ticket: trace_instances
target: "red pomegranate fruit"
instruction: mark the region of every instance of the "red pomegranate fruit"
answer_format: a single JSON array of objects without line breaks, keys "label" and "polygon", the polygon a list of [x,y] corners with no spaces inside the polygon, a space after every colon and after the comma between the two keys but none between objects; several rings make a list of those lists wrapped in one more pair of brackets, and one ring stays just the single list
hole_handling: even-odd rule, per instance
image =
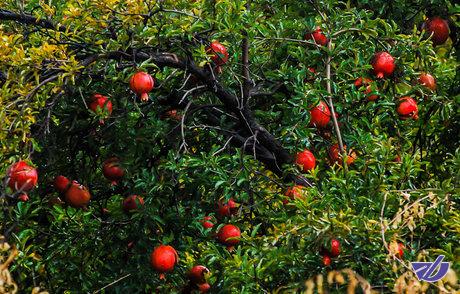
[{"label": "red pomegranate fruit", "polygon": [[419,119],[418,118],[418,107],[416,101],[412,98],[407,96],[399,99],[399,104],[397,107],[397,112],[401,120],[405,120],[411,118],[415,120]]},{"label": "red pomegranate fruit", "polygon": [[204,283],[199,285],[198,284],[198,289],[200,292],[201,293],[207,293],[210,289],[211,287],[209,283]]},{"label": "red pomegranate fruit", "polygon": [[182,115],[176,110],[178,109],[172,109],[167,111],[163,114],[162,114],[161,118],[169,118],[177,121],[181,121],[182,117]]},{"label": "red pomegranate fruit", "polygon": [[116,185],[122,178],[124,175],[124,169],[121,167],[119,159],[115,157],[112,157],[104,161],[102,171],[103,171],[103,175],[109,180],[110,180],[112,185]]},{"label": "red pomegranate fruit", "polygon": [[[337,144],[333,144],[329,149],[328,154],[332,164],[337,163],[340,165],[342,164],[342,156],[339,151],[339,145]],[[346,162],[348,166],[353,164],[357,157],[356,153],[352,150],[350,150],[347,154],[347,158]],[[346,153],[347,150],[346,145],[343,146]]]},{"label": "red pomegranate fruit", "polygon": [[306,149],[304,151],[297,153],[296,158],[296,164],[299,165],[304,173],[314,169],[316,165],[316,161],[315,157],[312,152]]},{"label": "red pomegranate fruit", "polygon": [[431,39],[434,45],[440,45],[444,43],[445,43],[449,36],[449,26],[447,21],[439,17],[434,17],[430,19],[427,19],[422,27],[425,29],[428,34],[432,35]]},{"label": "red pomegranate fruit", "polygon": [[38,175],[37,170],[33,167],[29,165],[24,161],[18,161],[9,167],[7,171],[7,185],[14,191],[27,192],[33,189],[37,185],[38,179]]},{"label": "red pomegranate fruit", "polygon": [[237,245],[240,241],[241,234],[240,230],[237,226],[229,224],[222,226],[217,235],[217,237],[218,241],[222,244],[227,246],[228,251],[232,251],[235,245]]},{"label": "red pomegranate fruit", "polygon": [[140,208],[144,205],[144,202],[143,197],[136,195],[131,195],[129,196],[123,200],[122,205],[123,210],[127,213],[132,212]]},{"label": "red pomegranate fruit", "polygon": [[[99,94],[94,94],[91,99],[90,105],[89,106],[91,110],[95,113],[105,112],[109,117],[112,112],[112,103],[106,96]],[[101,123],[103,123],[103,120],[101,120]]]},{"label": "red pomegranate fruit", "polygon": [[327,37],[323,34],[321,29],[318,25],[318,27],[316,27],[315,31],[306,34],[305,37],[306,40],[314,40],[315,43],[319,45],[323,46],[327,45],[328,41]]},{"label": "red pomegranate fruit", "polygon": [[374,56],[371,63],[374,73],[377,77],[378,78],[383,78],[392,75],[395,68],[394,58],[387,52],[379,52],[374,55]]},{"label": "red pomegranate fruit", "polygon": [[195,265],[188,273],[188,277],[192,283],[199,285],[202,284],[206,283],[206,277],[209,273],[210,272],[209,269],[204,266],[200,265]]},{"label": "red pomegranate fruit", "polygon": [[400,259],[402,259],[404,256],[404,252],[405,246],[400,242],[398,242],[397,254]]},{"label": "red pomegranate fruit", "polygon": [[226,47],[219,42],[214,40],[208,48],[206,53],[211,54],[211,59],[217,67],[225,64],[228,61],[229,55],[227,51]]},{"label": "red pomegranate fruit", "polygon": [[303,191],[304,187],[300,185],[296,185],[296,186],[288,188],[286,191],[284,195],[285,195],[287,199],[283,200],[283,204],[285,204],[285,205],[289,203],[289,200],[293,200],[297,198],[303,198]]},{"label": "red pomegranate fruit", "polygon": [[149,94],[148,94],[154,87],[154,80],[152,76],[145,72],[141,71],[140,71],[136,73],[130,78],[130,87],[133,92],[137,95],[140,96],[141,101],[145,102],[149,100]]},{"label": "red pomegranate fruit", "polygon": [[328,106],[324,101],[320,101],[318,105],[312,109],[310,111],[310,124],[311,126],[315,126],[318,128],[325,128],[329,122],[331,118],[331,113]]},{"label": "red pomegranate fruit", "polygon": [[69,205],[75,208],[85,208],[88,204],[90,202],[91,196],[87,188],[76,181],[72,181],[71,185],[70,186],[65,193],[65,202]]},{"label": "red pomegranate fruit", "polygon": [[232,215],[236,214],[237,210],[237,204],[231,197],[226,204],[221,201],[218,202],[218,208],[217,212],[219,216],[224,217],[229,217]]},{"label": "red pomegranate fruit", "polygon": [[327,255],[324,255],[322,259],[324,266],[330,266],[331,262],[331,257]]},{"label": "red pomegranate fruit", "polygon": [[430,74],[426,73],[422,73],[419,77],[418,80],[419,84],[420,84],[433,91],[437,90],[436,89],[436,81],[434,77]]},{"label": "red pomegranate fruit", "polygon": [[[354,84],[356,88],[365,87],[365,88],[363,91],[369,101],[374,101],[378,99],[379,97],[378,95],[374,94],[370,94],[373,90],[373,82],[371,79],[367,78],[363,78],[359,77],[361,78],[356,79],[354,83]],[[376,87],[374,90],[378,90]]]},{"label": "red pomegranate fruit", "polygon": [[60,175],[59,175],[55,177],[54,181],[54,185],[55,189],[61,193],[64,193],[70,185],[70,181],[67,177]]},{"label": "red pomegranate fruit", "polygon": [[166,245],[160,245],[154,249],[150,256],[150,262],[152,266],[159,274],[159,279],[165,279],[165,274],[169,272],[173,271],[175,265],[178,263],[179,259],[178,255],[176,251],[172,246]]},{"label": "red pomegranate fruit", "polygon": [[330,256],[332,257],[336,257],[339,256],[340,252],[341,252],[341,248],[340,241],[336,239],[332,239],[331,242]]},{"label": "red pomegranate fruit", "polygon": [[211,222],[212,218],[211,216],[205,216],[201,222],[204,228],[207,229],[211,229],[214,225],[215,224]]}]

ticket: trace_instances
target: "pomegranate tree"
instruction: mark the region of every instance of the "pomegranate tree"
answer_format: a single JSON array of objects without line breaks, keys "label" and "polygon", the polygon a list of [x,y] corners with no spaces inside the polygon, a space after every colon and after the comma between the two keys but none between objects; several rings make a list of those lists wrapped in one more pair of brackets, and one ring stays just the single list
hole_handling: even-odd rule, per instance
[{"label": "pomegranate tree", "polygon": [[37,170],[33,167],[29,165],[24,161],[21,160],[15,163],[8,168],[7,173],[7,184],[13,191],[18,192],[28,192],[34,188],[37,184],[38,180],[38,175]]},{"label": "pomegranate tree", "polygon": [[374,73],[377,77],[378,78],[382,78],[387,77],[392,75],[395,68],[394,58],[387,52],[379,52],[374,55],[374,56],[371,62],[371,64],[373,68]]},{"label": "pomegranate tree", "polygon": [[331,118],[331,113],[328,106],[324,101],[320,101],[318,105],[312,109],[310,111],[310,126],[315,126],[318,128],[325,128],[329,122]]},{"label": "pomegranate tree", "polygon": [[399,99],[399,103],[397,107],[397,112],[401,120],[406,120],[410,118],[417,120],[418,118],[418,107],[416,102],[413,98],[406,96]]},{"label": "pomegranate tree", "polygon": [[177,263],[179,259],[178,255],[176,251],[172,246],[166,245],[160,245],[154,249],[150,256],[150,261],[151,265],[159,274],[159,279],[165,279],[165,274],[172,271]]},{"label": "pomegranate tree", "polygon": [[314,169],[316,165],[316,161],[315,157],[312,152],[306,149],[307,150],[297,153],[296,158],[296,164],[300,166],[303,172],[307,172]]},{"label": "pomegranate tree", "polygon": [[149,96],[148,94],[154,87],[154,80],[152,76],[145,72],[141,71],[139,71],[132,76],[130,80],[130,87],[133,92],[140,97],[141,101],[145,102],[149,100]]},{"label": "pomegranate tree", "polygon": [[235,245],[237,245],[240,241],[241,233],[240,229],[236,226],[231,224],[226,224],[218,231],[217,238],[220,243],[226,246],[229,251],[232,251]]},{"label": "pomegranate tree", "polygon": [[103,175],[109,180],[110,180],[112,185],[116,185],[121,179],[124,175],[124,169],[121,167],[119,159],[116,157],[112,157],[104,161],[102,171],[103,171]]}]

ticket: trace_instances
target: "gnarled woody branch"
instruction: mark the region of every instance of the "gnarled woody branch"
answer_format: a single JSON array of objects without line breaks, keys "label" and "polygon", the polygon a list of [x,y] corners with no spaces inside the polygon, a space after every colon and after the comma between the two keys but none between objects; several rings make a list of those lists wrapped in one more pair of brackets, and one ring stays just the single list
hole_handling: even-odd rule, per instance
[{"label": "gnarled woody branch", "polygon": [[[171,67],[184,70],[198,78],[206,86],[208,90],[213,92],[223,104],[226,110],[234,114],[239,120],[240,133],[246,137],[245,141],[247,145],[247,138],[251,138],[253,146],[252,150],[256,150],[255,158],[262,162],[272,171],[279,176],[284,176],[282,165],[292,163],[292,158],[286,149],[282,147],[276,138],[263,127],[257,123],[251,111],[247,105],[238,103],[238,98],[222,86],[208,70],[196,66],[192,60],[179,58],[175,54],[154,52],[138,51],[133,51],[128,52],[118,51],[110,52],[103,54],[89,56],[81,61],[82,67],[87,67],[92,63],[99,59],[126,59],[133,60],[133,58],[140,61],[150,59],[160,67]],[[33,25],[48,29],[65,31],[65,27],[54,25],[50,20],[39,20],[30,14],[18,13],[1,9],[0,12],[0,20],[10,20],[29,25]],[[301,185],[312,186],[310,182],[304,178],[290,174],[284,178],[289,181],[294,181]],[[242,138],[235,137],[232,141],[236,144],[241,144]],[[250,94],[249,84],[246,80],[246,87],[245,96]]]},{"label": "gnarled woody branch", "polygon": [[13,12],[8,10],[0,9],[0,20],[9,20],[18,22],[24,24],[31,25],[35,25],[43,28],[55,30],[64,31],[66,30],[64,26],[57,26],[50,21],[45,19],[40,19],[40,20],[33,16],[29,14],[23,13],[19,13]]},{"label": "gnarled woody branch", "polygon": [[[226,110],[234,114],[238,119],[242,133],[248,137],[254,136],[250,143],[255,144],[256,158],[263,163],[272,171],[279,176],[283,176],[282,165],[292,163],[292,158],[288,151],[279,143],[277,139],[256,121],[250,109],[245,105],[241,106],[238,102],[238,97],[231,93],[220,84],[211,73],[204,68],[198,67],[191,59],[183,59],[172,53],[161,53],[138,50],[134,50],[129,52],[119,51],[114,51],[103,54],[90,56],[82,61],[82,65],[87,66],[99,59],[115,59],[113,60],[125,59],[132,60],[134,56],[136,60],[140,61],[149,59],[160,67],[171,67],[184,70],[198,78],[223,104]],[[286,180],[291,181],[295,181],[299,184],[309,186],[313,186],[309,181],[302,177],[297,177],[293,175],[287,175]],[[241,144],[243,140],[239,137],[236,137],[231,141],[236,144]],[[252,148],[245,147],[247,152],[252,153]]]}]

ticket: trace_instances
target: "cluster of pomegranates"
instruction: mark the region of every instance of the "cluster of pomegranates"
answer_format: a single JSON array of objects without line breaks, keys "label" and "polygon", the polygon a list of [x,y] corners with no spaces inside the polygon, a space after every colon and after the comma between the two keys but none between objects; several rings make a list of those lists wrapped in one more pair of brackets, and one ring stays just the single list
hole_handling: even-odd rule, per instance
[{"label": "cluster of pomegranates", "polygon": [[[160,274],[160,279],[164,279],[166,273],[173,271],[178,261],[178,255],[175,249],[171,246],[164,245],[160,245],[154,249],[150,256],[150,261],[153,268],[156,271]],[[189,271],[188,275],[190,282],[188,286],[189,290],[197,290],[203,293],[209,291],[210,286],[207,280],[210,273],[209,269],[202,265],[196,265]],[[218,242],[224,245],[230,252],[240,242],[241,232],[237,226],[232,224],[224,224],[217,232],[215,236]],[[232,198],[227,201],[219,201],[217,207],[217,216],[222,219],[236,214],[238,205]],[[205,229],[212,229],[214,226],[213,217],[209,216],[205,216],[201,221],[201,223]]]},{"label": "cluster of pomegranates", "polygon": [[340,255],[341,251],[341,246],[340,241],[334,238],[330,240],[330,243],[328,247],[324,246],[320,248],[320,253],[322,256],[322,258],[324,266],[328,266],[331,264],[332,258],[338,257]]}]

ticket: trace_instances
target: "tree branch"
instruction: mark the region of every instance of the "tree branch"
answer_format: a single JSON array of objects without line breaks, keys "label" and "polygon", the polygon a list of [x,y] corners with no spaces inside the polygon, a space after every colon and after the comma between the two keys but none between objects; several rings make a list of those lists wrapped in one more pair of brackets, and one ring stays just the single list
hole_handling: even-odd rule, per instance
[{"label": "tree branch", "polygon": [[[239,127],[241,130],[241,135],[247,139],[257,133],[257,137],[256,150],[267,150],[259,155],[257,159],[266,164],[269,169],[279,176],[284,176],[282,165],[292,163],[292,158],[288,151],[281,145],[277,139],[256,121],[251,111],[246,105],[240,106],[238,102],[238,97],[230,92],[222,86],[212,73],[204,68],[199,67],[191,60],[187,58],[180,58],[176,55],[171,53],[160,53],[152,51],[133,50],[128,52],[120,51],[114,51],[90,56],[82,61],[82,65],[87,66],[99,59],[111,59],[118,60],[122,59],[133,60],[134,56],[136,61],[140,61],[149,59],[159,67],[170,67],[183,70],[193,75],[198,79],[223,103],[223,107],[229,112],[235,115],[239,122]],[[297,177],[291,176],[290,179]]]},{"label": "tree branch", "polygon": [[21,13],[17,13],[12,11],[1,9],[0,10],[0,20],[9,20],[28,25],[34,25],[47,29],[62,31],[64,31],[67,29],[63,26],[57,26],[50,21],[51,20],[42,19],[38,19],[35,17],[29,14]]}]

